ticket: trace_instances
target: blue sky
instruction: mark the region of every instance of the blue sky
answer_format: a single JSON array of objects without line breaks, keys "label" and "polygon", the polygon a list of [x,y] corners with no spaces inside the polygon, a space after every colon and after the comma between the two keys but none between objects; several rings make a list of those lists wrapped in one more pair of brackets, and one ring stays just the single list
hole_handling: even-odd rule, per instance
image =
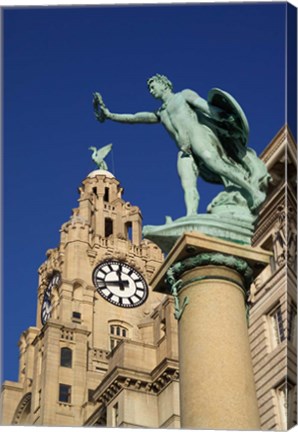
[{"label": "blue sky", "polygon": [[[4,192],[3,237],[3,379],[17,380],[18,366],[18,340],[22,331],[35,323],[38,275],[36,270],[44,260],[46,250],[58,246],[60,226],[71,216],[71,209],[77,206],[77,188],[81,182],[94,168],[88,146],[100,147],[113,142],[113,152],[107,159],[110,168],[125,189],[124,199],[141,208],[145,224],[163,224],[166,214],[176,218],[184,215],[183,195],[176,170],[176,147],[161,125],[126,125],[109,122],[101,124],[96,121],[92,109],[92,93],[99,90],[110,110],[116,112],[155,111],[160,104],[147,91],[146,79],[156,73],[168,75],[177,91],[187,88],[195,90],[205,99],[211,87],[218,87],[232,94],[246,113],[250,126],[250,146],[260,153],[285,123],[284,63],[285,53],[285,3],[247,4],[106,7],[14,8],[4,10],[4,42],[3,69],[4,83],[3,188]],[[205,212],[206,206],[216,194],[216,188],[198,180],[201,196],[200,213]]]}]

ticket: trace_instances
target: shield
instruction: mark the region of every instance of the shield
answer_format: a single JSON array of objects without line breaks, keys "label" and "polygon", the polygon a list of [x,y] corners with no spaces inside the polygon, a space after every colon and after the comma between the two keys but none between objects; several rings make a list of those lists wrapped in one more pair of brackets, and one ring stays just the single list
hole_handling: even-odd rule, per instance
[{"label": "shield", "polygon": [[[226,127],[229,131],[229,133],[240,139],[242,145],[245,146],[247,145],[249,133],[249,127],[247,119],[242,109],[236,100],[228,93],[222,90],[217,88],[212,88],[208,93],[208,103],[212,111],[212,106],[217,110],[219,109],[222,116],[223,116],[221,120],[225,123]],[[219,130],[217,134],[220,134]]]}]

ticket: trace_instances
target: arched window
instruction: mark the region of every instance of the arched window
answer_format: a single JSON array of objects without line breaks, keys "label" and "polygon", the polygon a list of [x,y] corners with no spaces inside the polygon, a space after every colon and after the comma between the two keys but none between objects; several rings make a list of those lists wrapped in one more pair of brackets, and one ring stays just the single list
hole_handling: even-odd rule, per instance
[{"label": "arched window", "polygon": [[61,347],[60,358],[60,366],[72,368],[72,351],[70,348],[64,347],[62,349]]},{"label": "arched window", "polygon": [[115,323],[110,325],[110,349],[112,350],[120,343],[122,339],[128,338],[128,329],[125,327],[121,325]]}]

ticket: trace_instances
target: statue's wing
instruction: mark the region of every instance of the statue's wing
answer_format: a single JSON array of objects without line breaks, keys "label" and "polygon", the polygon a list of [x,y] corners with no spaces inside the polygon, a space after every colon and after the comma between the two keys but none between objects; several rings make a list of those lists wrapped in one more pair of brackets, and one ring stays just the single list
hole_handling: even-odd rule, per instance
[{"label": "statue's wing", "polygon": [[244,113],[237,101],[228,93],[216,88],[209,90],[207,102],[210,110],[210,114],[206,114],[201,111],[197,110],[196,111],[199,121],[209,127],[217,136],[221,145],[218,151],[222,153],[224,151],[225,154],[236,162],[241,163],[246,150],[248,140],[249,130],[248,122]]},{"label": "statue's wing", "polygon": [[112,148],[112,144],[109,144],[105,146],[99,149],[98,149],[97,153],[97,157],[99,160],[103,160],[108,154],[111,150]]},{"label": "statue's wing", "polygon": [[[199,121],[209,127],[219,139],[217,146],[217,151],[223,159],[228,158],[230,163],[233,161],[238,164],[243,164],[243,159],[246,153],[246,146],[248,141],[249,129],[248,123],[245,114],[235,99],[228,93],[217,88],[214,88],[209,91],[207,100],[211,114],[207,114],[198,109],[196,111]],[[196,163],[199,165],[200,175],[209,182],[218,183],[222,183],[220,177],[210,171],[199,159]]]},{"label": "statue's wing", "polygon": [[221,110],[225,118],[225,113],[227,118],[223,120],[225,124],[230,133],[242,141],[242,145],[246,146],[248,141],[249,131],[249,127],[247,119],[242,109],[236,100],[228,93],[222,90],[217,88],[212,88],[208,93],[208,103],[212,111],[212,107]]}]

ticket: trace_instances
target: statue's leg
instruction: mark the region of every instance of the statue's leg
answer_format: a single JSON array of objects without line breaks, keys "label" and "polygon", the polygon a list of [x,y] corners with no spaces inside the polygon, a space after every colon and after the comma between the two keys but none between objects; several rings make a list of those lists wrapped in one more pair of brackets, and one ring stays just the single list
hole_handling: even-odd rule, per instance
[{"label": "statue's leg", "polygon": [[220,150],[222,147],[218,139],[210,129],[206,128],[200,127],[196,129],[196,133],[192,137],[192,150],[195,156],[199,158],[209,170],[213,172],[222,178],[224,184],[227,184],[227,180],[234,185],[243,189],[243,195],[247,200],[249,207],[253,210],[259,206],[263,201],[265,197],[262,192],[251,185],[249,181],[246,179],[247,173],[240,165],[235,162],[229,161],[228,157],[223,154],[221,157]]},{"label": "statue's leg", "polygon": [[235,185],[236,185],[243,189],[244,195],[248,194],[248,203],[251,209],[254,209],[258,207],[264,199],[264,193],[254,187],[246,180],[243,172],[239,169],[238,169],[236,164],[229,163],[229,162],[222,158],[220,156],[214,147],[208,147],[208,151],[204,151],[200,156],[201,158],[209,169],[221,177],[227,179]]},{"label": "statue's leg", "polygon": [[180,177],[182,186],[184,193],[184,197],[186,208],[187,216],[196,215],[198,210],[199,202],[199,194],[197,188],[197,184],[198,170],[193,158],[191,155],[187,155],[183,152],[179,150],[177,162],[177,167],[178,173]]}]

